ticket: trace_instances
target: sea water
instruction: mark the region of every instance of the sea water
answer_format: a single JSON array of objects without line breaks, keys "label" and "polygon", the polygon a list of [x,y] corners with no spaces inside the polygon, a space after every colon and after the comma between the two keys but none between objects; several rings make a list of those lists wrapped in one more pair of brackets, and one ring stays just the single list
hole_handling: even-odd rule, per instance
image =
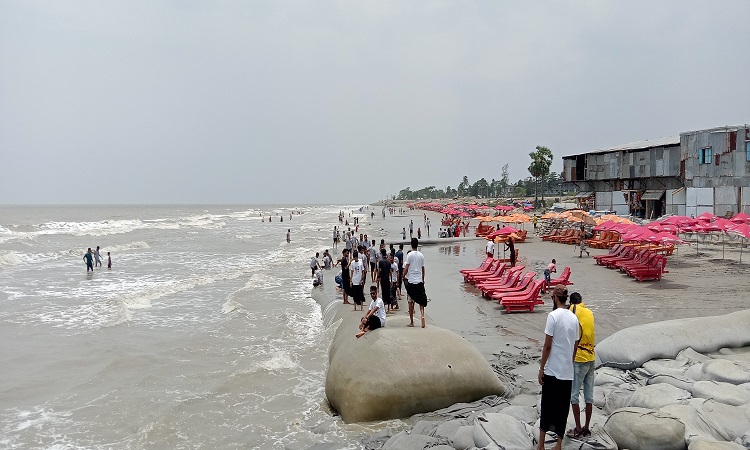
[{"label": "sea water", "polygon": [[[4,206],[0,212],[0,448],[302,448],[327,440],[353,442],[368,429],[335,421],[325,401],[324,386],[328,348],[334,328],[323,325],[319,306],[311,297],[310,257],[332,245],[332,230],[345,206],[265,206]],[[102,266],[87,274],[83,256],[87,248],[101,246]],[[112,270],[107,270],[107,252],[111,252]],[[291,243],[286,243],[286,229],[291,229]]]},{"label": "sea water", "polygon": [[[328,406],[324,390],[329,348],[337,323],[325,323],[320,305],[313,300],[309,261],[317,250],[332,249],[332,231],[342,210],[352,225],[354,216],[362,219],[360,231],[378,240],[401,241],[400,230],[414,220],[416,230],[422,218],[421,210],[382,219],[379,209],[348,205],[260,206],[0,206],[0,449],[31,448],[65,449],[236,448],[304,449],[320,443],[336,443],[336,448],[362,448],[362,439],[385,428],[395,432],[407,425],[402,420],[345,425]],[[436,325],[458,332],[490,357],[497,346],[493,333],[500,318],[497,306],[478,300],[475,292],[466,288],[456,268],[475,267],[484,256],[483,242],[425,246],[429,319]],[[102,266],[87,274],[83,256],[87,248],[101,246]],[[337,297],[333,281],[336,269],[325,272],[324,296]],[[112,255],[112,270],[107,270],[107,251]],[[291,232],[291,243],[285,242],[288,228]]]}]

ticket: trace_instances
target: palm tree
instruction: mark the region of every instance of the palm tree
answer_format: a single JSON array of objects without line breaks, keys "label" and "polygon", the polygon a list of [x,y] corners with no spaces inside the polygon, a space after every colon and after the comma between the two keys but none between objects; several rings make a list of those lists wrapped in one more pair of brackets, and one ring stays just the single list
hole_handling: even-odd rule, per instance
[{"label": "palm tree", "polygon": [[542,146],[537,146],[536,151],[529,154],[532,160],[532,162],[528,168],[529,172],[535,179],[535,205],[537,204],[538,196],[536,187],[540,180],[542,184],[541,189],[542,193],[541,194],[542,203],[544,203],[544,179],[549,173],[553,158],[553,154],[549,148]]}]

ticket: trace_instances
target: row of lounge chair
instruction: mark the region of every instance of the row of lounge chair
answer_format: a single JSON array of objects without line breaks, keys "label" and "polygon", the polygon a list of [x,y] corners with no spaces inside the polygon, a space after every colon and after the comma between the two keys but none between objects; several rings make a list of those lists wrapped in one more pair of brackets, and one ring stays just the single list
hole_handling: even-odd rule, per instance
[{"label": "row of lounge chair", "polygon": [[[534,311],[534,307],[544,303],[541,297],[547,287],[544,280],[534,280],[537,274],[533,272],[523,273],[524,265],[511,267],[506,263],[493,258],[487,258],[478,269],[465,269],[461,270],[465,282],[474,284],[481,292],[484,298],[495,300],[510,313],[511,311],[524,310]],[[569,285],[574,283],[569,281],[570,273],[570,267],[565,267],[560,276],[550,281],[550,286],[559,285]]]},{"label": "row of lounge chair", "polygon": [[614,245],[620,241],[620,234],[615,231],[599,231],[596,235],[589,239],[586,239],[585,242],[589,248],[607,249],[610,248]]},{"label": "row of lounge chair", "polygon": [[551,233],[541,236],[542,240],[552,242],[574,245],[579,243],[582,233],[580,229],[567,228],[561,231],[557,229],[553,230]]},{"label": "row of lounge chair", "polygon": [[621,244],[616,244],[607,255],[603,255],[593,256],[597,264],[613,269],[618,269],[641,282],[645,280],[661,280],[662,275],[669,272],[665,268],[667,260],[665,256],[647,248],[638,248],[634,246],[629,246]]}]

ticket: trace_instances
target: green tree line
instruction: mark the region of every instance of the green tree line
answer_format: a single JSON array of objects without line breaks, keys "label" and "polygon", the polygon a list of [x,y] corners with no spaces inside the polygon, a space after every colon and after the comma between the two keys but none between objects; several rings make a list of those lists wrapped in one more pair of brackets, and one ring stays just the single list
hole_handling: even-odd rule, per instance
[{"label": "green tree line", "polygon": [[397,195],[393,195],[391,199],[406,200],[420,200],[472,196],[482,198],[494,198],[525,197],[534,194],[536,202],[540,194],[543,203],[545,194],[559,196],[563,193],[563,175],[549,171],[554,157],[549,147],[537,146],[535,151],[530,153],[531,163],[528,169],[530,176],[512,183],[509,180],[508,163],[502,167],[499,179],[492,178],[490,182],[485,178],[481,178],[472,183],[465,175],[454,189],[450,184],[444,188],[429,186],[414,190],[409,187],[400,190]]}]

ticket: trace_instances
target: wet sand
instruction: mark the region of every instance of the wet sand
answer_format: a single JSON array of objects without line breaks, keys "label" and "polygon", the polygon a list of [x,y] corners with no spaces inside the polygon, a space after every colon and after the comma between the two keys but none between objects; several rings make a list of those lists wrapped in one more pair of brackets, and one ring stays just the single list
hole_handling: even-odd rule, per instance
[{"label": "wet sand", "polygon": [[[696,255],[695,244],[680,246],[675,254],[668,257],[667,270],[661,281],[639,282],[621,272],[599,266],[589,257],[579,258],[575,246],[545,242],[533,234],[533,224],[524,224],[525,229],[530,230],[526,242],[515,245],[519,252],[519,263],[525,266],[524,272],[535,271],[539,280],[543,277],[542,272],[553,257],[557,260],[558,275],[566,265],[571,268],[573,285],[568,287],[569,292],[581,292],[585,304],[595,313],[597,342],[622,329],[635,325],[671,319],[725,314],[750,307],[750,278],[748,274],[750,255],[746,250],[743,256],[743,263],[739,263],[739,248],[727,247],[723,261],[721,245],[699,245],[700,253]],[[533,392],[534,388],[524,380],[535,377],[537,367],[525,366],[540,356],[546,317],[551,308],[550,299],[544,298],[545,304],[536,308],[534,313],[522,312],[507,313],[495,302],[482,298],[481,293],[471,285],[463,282],[459,269],[477,267],[483,259],[485,240],[477,239],[443,244],[425,245],[420,248],[426,259],[426,290],[431,300],[426,312],[437,325],[454,331],[474,344],[497,370],[501,378],[514,378],[514,392]],[[375,219],[360,227],[361,232],[381,228],[382,232],[373,235],[379,240],[401,242],[401,227],[408,228],[409,220],[414,220],[415,237],[417,227],[423,227],[423,238],[427,238],[423,223],[423,210],[410,211],[403,217],[379,216],[380,207],[375,206]],[[432,235],[439,229],[441,214],[426,212],[432,223]],[[606,250],[590,249],[591,255],[604,254]],[[402,302],[402,314],[407,304]]]}]

